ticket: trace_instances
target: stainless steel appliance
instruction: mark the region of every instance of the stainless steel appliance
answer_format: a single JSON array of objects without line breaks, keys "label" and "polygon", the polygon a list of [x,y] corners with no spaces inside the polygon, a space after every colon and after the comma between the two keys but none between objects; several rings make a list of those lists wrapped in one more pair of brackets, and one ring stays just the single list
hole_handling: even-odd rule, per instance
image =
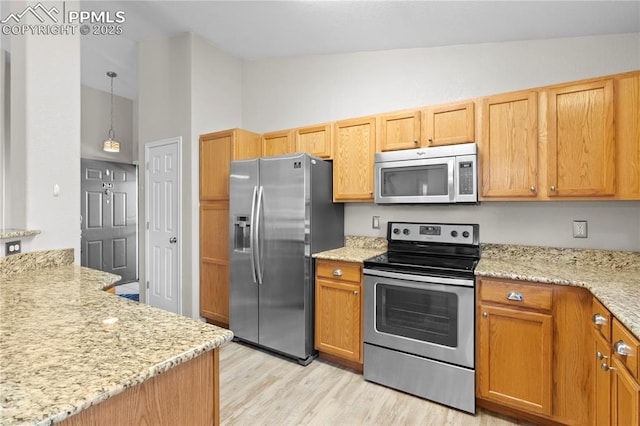
[{"label": "stainless steel appliance", "polygon": [[304,153],[231,162],[230,178],[230,328],[238,339],[296,358],[301,364],[306,365],[314,358],[313,338],[314,266],[312,253],[343,246],[344,240],[343,205],[332,203],[332,164]]},{"label": "stainless steel appliance", "polygon": [[446,203],[478,203],[478,185],[477,148],[475,143],[463,144],[415,149],[384,152],[375,154],[375,202],[379,204],[403,204]]},{"label": "stainless steel appliance", "polygon": [[471,413],[475,413],[475,285],[474,270],[479,258],[479,226],[475,224],[457,224],[388,222],[388,252],[364,261],[364,379],[394,388]]}]

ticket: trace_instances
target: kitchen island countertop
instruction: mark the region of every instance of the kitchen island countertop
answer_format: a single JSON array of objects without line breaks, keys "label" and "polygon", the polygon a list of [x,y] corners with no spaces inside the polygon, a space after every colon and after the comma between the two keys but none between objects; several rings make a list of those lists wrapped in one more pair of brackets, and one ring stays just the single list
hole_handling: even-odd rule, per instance
[{"label": "kitchen island countertop", "polygon": [[0,265],[0,425],[32,424],[45,425],[60,421],[192,359],[229,341],[234,336],[231,331],[210,325],[100,291],[113,286],[118,276],[70,264],[56,264],[33,269],[18,267],[12,259]]},{"label": "kitchen island countertop", "polygon": [[577,286],[586,288],[622,323],[640,340],[640,252],[631,252],[600,250],[574,249],[491,244],[483,245],[481,258],[475,270],[475,275],[482,276],[563,285]]}]

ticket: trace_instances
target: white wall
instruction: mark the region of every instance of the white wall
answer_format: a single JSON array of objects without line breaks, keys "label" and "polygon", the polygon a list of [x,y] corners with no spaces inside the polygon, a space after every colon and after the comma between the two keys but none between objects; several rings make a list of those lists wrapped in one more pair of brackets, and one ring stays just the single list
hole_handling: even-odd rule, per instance
[{"label": "white wall", "polygon": [[[75,249],[75,262],[79,264],[80,252],[80,53],[79,36],[44,37],[24,35],[13,37],[11,41],[11,81],[12,87],[11,122],[11,184],[16,185],[7,201],[12,209],[11,223],[7,226],[34,229],[43,231],[31,243],[31,250],[70,248]],[[54,195],[54,184],[60,187],[59,196]],[[20,208],[13,209],[14,201]],[[21,99],[13,96],[20,93]],[[17,4],[19,10],[24,4]]]},{"label": "white wall", "polygon": [[[441,103],[556,83],[640,69],[640,34],[621,35],[488,44],[303,57],[245,62],[243,90],[243,128],[257,132],[264,132],[401,109]],[[551,246],[640,250],[640,202],[558,203],[485,203],[478,206],[428,206],[388,207],[369,204],[347,204],[345,211],[345,233],[353,235],[384,235],[384,231],[371,230],[371,215],[380,215],[382,220],[455,221],[481,224],[481,241]],[[587,219],[589,223],[589,239],[572,239],[572,219]]]},{"label": "white wall", "polygon": [[[6,105],[8,99],[7,83],[9,79],[7,71],[6,52],[0,48],[0,229],[6,228],[5,221],[6,212],[5,211],[6,206],[4,201],[5,199],[5,168],[6,154],[5,141],[9,122],[7,115],[9,109]],[[0,7],[0,14],[2,10]]]},{"label": "white wall", "polygon": [[109,93],[86,86],[81,86],[81,158],[109,161],[129,164],[138,159],[137,134],[134,139],[133,126],[133,100],[114,95],[113,126],[116,140],[120,142],[120,152],[112,153],[103,151],[103,141],[107,138],[110,125],[110,103],[111,97]]},{"label": "white wall", "polygon": [[[139,157],[144,159],[144,143],[176,136],[183,136],[182,248],[183,252],[182,273],[182,306],[184,315],[195,317],[199,315],[199,134],[241,126],[242,64],[240,60],[224,53],[199,37],[191,34],[184,34],[172,38],[142,42],[139,47],[139,70],[140,84],[138,104]],[[140,184],[140,219],[144,218],[144,182]],[[140,255],[141,279],[143,283],[144,247],[141,241]],[[144,236],[144,229],[140,228],[140,235]]]}]

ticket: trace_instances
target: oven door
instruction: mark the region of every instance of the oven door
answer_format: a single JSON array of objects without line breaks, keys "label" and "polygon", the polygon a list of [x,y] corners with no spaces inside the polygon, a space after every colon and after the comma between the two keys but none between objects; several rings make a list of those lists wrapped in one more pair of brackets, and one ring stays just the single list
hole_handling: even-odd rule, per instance
[{"label": "oven door", "polygon": [[365,269],[364,274],[364,342],[371,344],[465,367],[474,368],[475,354],[475,321],[474,280],[435,277]]}]

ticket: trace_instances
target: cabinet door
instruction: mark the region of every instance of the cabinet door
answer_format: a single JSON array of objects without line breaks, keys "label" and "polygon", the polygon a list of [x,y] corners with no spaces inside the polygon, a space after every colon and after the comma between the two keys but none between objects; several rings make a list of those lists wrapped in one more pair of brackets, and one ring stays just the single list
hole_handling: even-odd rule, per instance
[{"label": "cabinet door", "polygon": [[376,117],[340,121],[335,124],[334,139],[334,150],[333,181],[334,201],[341,202],[348,201],[369,202],[373,200],[374,175],[374,157],[376,146]]},{"label": "cabinet door", "polygon": [[479,323],[479,392],[481,397],[515,408],[551,416],[553,384],[552,380],[553,340],[552,315],[481,304]]},{"label": "cabinet door", "polygon": [[361,297],[360,286],[346,283],[322,279],[318,279],[316,283],[315,344],[317,350],[336,355],[352,361],[361,361],[360,313]]},{"label": "cabinet door", "polygon": [[616,138],[618,151],[616,157],[618,166],[617,183],[618,198],[625,199],[640,199],[640,74],[635,76],[623,78],[617,81],[616,102]]},{"label": "cabinet door", "polygon": [[595,82],[549,89],[548,100],[548,196],[609,196],[615,194],[615,158],[613,80]]},{"label": "cabinet door", "polygon": [[327,125],[314,126],[297,129],[295,132],[296,152],[306,152],[310,154],[321,158],[330,159],[332,158],[332,124],[325,124]]},{"label": "cabinet door", "polygon": [[293,153],[295,144],[294,145],[293,134],[291,131],[283,131],[279,132],[275,132],[262,135],[262,156],[268,157],[269,156],[275,156]]},{"label": "cabinet door", "polygon": [[380,151],[386,151],[408,149],[420,147],[420,111],[410,111],[408,112],[380,116],[381,135],[380,146]]},{"label": "cabinet door", "polygon": [[537,93],[533,91],[525,91],[484,98],[482,104],[482,135],[480,152],[482,163],[482,193],[483,197],[507,198],[512,197],[536,197],[538,188],[538,155]]},{"label": "cabinet door", "polygon": [[474,102],[459,103],[430,107],[425,110],[425,118],[423,128],[423,136],[427,141],[427,146],[435,146],[474,142],[474,131],[475,125],[474,106]]},{"label": "cabinet door", "polygon": [[232,132],[221,133],[204,135],[200,136],[200,200],[224,200],[229,198],[229,165],[231,158]]},{"label": "cabinet door", "polygon": [[593,330],[594,341],[593,342],[593,366],[592,370],[594,379],[593,384],[594,411],[593,416],[594,422],[594,426],[610,426],[610,416],[611,374],[608,369],[611,355],[609,343],[603,339],[599,331]]},{"label": "cabinet door", "polygon": [[235,129],[234,132],[232,156],[231,160],[238,160],[256,158],[261,157],[260,135],[241,129]]},{"label": "cabinet door", "polygon": [[228,325],[229,319],[229,208],[228,201],[202,204],[200,210],[200,254],[201,258],[200,271],[200,315],[222,325]]},{"label": "cabinet door", "polygon": [[640,425],[640,385],[634,379],[625,369],[624,365],[616,359],[613,359],[613,365],[611,381],[611,424],[617,426],[636,426]]}]

